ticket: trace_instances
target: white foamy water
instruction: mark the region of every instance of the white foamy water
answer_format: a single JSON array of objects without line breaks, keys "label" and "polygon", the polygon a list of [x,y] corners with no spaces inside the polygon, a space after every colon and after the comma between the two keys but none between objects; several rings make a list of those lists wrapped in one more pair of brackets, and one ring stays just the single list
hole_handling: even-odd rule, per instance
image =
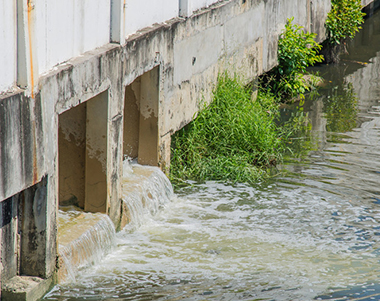
[{"label": "white foamy water", "polygon": [[172,186],[170,182],[160,169],[156,167],[144,166],[132,163],[128,160],[123,161],[123,178],[122,182],[123,188],[123,205],[125,209],[124,212],[129,222],[125,227],[130,231],[140,226],[148,219],[153,216],[162,208],[169,203],[174,194]]},{"label": "white foamy water", "polygon": [[[255,298],[282,300],[310,300],[334,287],[344,288],[351,284],[363,285],[377,281],[380,267],[376,251],[380,246],[376,219],[380,218],[380,212],[373,207],[372,219],[361,218],[368,214],[366,206],[351,203],[346,198],[324,191],[279,183],[263,184],[252,187],[244,185],[232,186],[211,182],[184,189],[168,204],[133,232],[122,232],[117,234],[117,248],[99,264],[87,270],[80,278],[80,283],[60,289],[74,300],[83,300],[95,296],[110,300],[178,300],[208,300],[212,297],[216,300],[251,300]],[[58,300],[66,300],[57,291]]]}]

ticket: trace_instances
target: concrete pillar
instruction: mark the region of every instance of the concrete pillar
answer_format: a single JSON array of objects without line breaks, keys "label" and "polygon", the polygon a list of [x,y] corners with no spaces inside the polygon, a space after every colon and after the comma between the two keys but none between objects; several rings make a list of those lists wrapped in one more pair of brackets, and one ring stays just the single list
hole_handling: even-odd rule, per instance
[{"label": "concrete pillar", "polygon": [[34,0],[21,0],[17,2],[17,84],[26,90],[27,94],[34,98],[38,88],[38,76],[39,74],[38,69],[35,33],[35,4]]},{"label": "concrete pillar", "polygon": [[138,157],[139,134],[140,120],[140,115],[139,111],[140,101],[141,79],[140,77],[130,85],[126,87],[125,92],[124,118],[124,141],[123,146],[124,152],[123,154],[131,158],[135,158]]},{"label": "concrete pillar", "polygon": [[108,90],[87,101],[86,138],[85,171],[85,211],[94,212],[99,212],[108,213],[108,201],[107,169],[108,135]]},{"label": "concrete pillar", "polygon": [[0,203],[1,229],[0,227],[1,245],[1,260],[3,264],[1,274],[3,281],[8,280],[18,275],[37,276],[35,277],[49,278],[54,270],[55,266],[56,252],[55,247],[55,237],[49,237],[49,233],[54,232],[47,228],[55,226],[48,223],[48,211],[47,180],[45,176],[40,182],[25,190],[5,200]]},{"label": "concrete pillar", "polygon": [[158,146],[159,139],[158,120],[159,86],[159,66],[137,78],[131,85],[126,87],[125,94],[124,119],[124,133],[123,154],[133,158],[138,158],[138,163],[145,165],[157,166],[159,161]]},{"label": "concrete pillar", "polygon": [[19,261],[19,240],[18,236],[19,228],[18,230],[19,222],[19,214],[18,210],[19,206],[19,194],[18,194],[0,202],[0,207],[1,225],[0,231],[2,240],[0,241],[1,245],[2,254],[1,260],[3,265],[2,268],[2,272],[1,272],[3,280],[7,280],[17,275],[19,270],[18,259]]},{"label": "concrete pillar", "polygon": [[111,0],[111,33],[110,31],[111,42],[113,42],[123,44],[125,40],[125,19],[126,1],[128,0]]},{"label": "concrete pillar", "polygon": [[74,205],[83,209],[85,200],[85,160],[86,138],[86,103],[83,103],[59,115],[58,147],[59,173],[58,182],[59,180],[59,205],[63,206]]},{"label": "concrete pillar", "polygon": [[51,276],[50,271],[55,269],[50,266],[55,264],[55,258],[52,259],[48,254],[52,250],[48,250],[50,244],[48,243],[49,239],[55,239],[55,237],[50,238],[46,229],[48,226],[47,222],[48,216],[47,180],[45,176],[41,182],[24,191],[21,196],[20,201],[20,209],[21,213],[20,224],[20,274],[24,275],[41,277],[46,279]]},{"label": "concrete pillar", "polygon": [[187,17],[191,15],[191,8],[190,1],[192,0],[179,0],[179,16],[183,17]]},{"label": "concrete pillar", "polygon": [[141,76],[140,105],[140,115],[139,138],[138,163],[145,165],[158,166],[158,113],[159,91],[159,68],[157,67]]}]

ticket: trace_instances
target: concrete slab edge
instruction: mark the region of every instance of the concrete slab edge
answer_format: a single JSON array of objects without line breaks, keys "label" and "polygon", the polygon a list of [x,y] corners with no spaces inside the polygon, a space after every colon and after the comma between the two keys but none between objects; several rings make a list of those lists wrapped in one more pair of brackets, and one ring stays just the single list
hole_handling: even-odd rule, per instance
[{"label": "concrete slab edge", "polygon": [[39,300],[51,289],[54,284],[53,277],[47,279],[43,279],[38,277],[26,276],[15,276],[9,280],[2,283],[1,300],[4,301],[35,301]]}]

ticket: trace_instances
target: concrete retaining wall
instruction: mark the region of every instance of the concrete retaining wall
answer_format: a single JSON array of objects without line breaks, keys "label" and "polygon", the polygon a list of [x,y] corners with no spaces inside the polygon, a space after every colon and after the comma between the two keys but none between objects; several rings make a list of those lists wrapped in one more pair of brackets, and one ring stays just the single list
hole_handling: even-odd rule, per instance
[{"label": "concrete retaining wall", "polygon": [[[18,3],[19,24],[17,81],[24,89],[6,91],[15,81],[15,40],[11,33],[1,31],[0,42],[5,41],[9,47],[2,47],[1,64],[0,87],[3,92],[0,96],[0,200],[15,200],[24,194],[41,191],[33,187],[44,187],[43,194],[30,198],[29,211],[19,210],[14,213],[14,223],[29,221],[27,230],[35,236],[40,251],[34,261],[42,265],[40,277],[48,278],[54,274],[56,259],[56,218],[58,205],[69,204],[81,207],[88,211],[106,212],[117,227],[121,220],[121,185],[123,156],[132,154],[144,162],[159,165],[164,171],[170,162],[170,150],[171,134],[190,122],[198,110],[201,101],[209,102],[218,74],[225,70],[236,71],[249,80],[270,69],[277,64],[277,41],[287,19],[294,16],[297,23],[319,34],[318,41],[324,40],[324,20],[330,8],[330,0],[232,0],[220,1],[185,18],[176,18],[179,8],[179,1],[153,1],[142,10],[136,5],[140,2],[119,0],[83,1],[79,10],[75,1],[44,1],[45,5],[33,6],[30,1]],[[11,235],[16,249],[29,242],[13,230],[8,233],[3,226],[0,235]],[[2,269],[3,281],[20,274],[19,266],[13,266],[11,275]],[[0,17],[0,25],[15,30],[14,19]],[[43,215],[43,223],[36,224],[34,209]],[[10,251],[3,246],[1,258],[8,261]],[[192,11],[197,5],[210,4],[215,1],[194,1]],[[15,264],[23,260],[23,252],[16,252]],[[1,4],[10,12],[16,6]],[[72,183],[77,183],[76,188],[70,188]],[[139,18],[141,12],[145,14],[145,18]]]}]

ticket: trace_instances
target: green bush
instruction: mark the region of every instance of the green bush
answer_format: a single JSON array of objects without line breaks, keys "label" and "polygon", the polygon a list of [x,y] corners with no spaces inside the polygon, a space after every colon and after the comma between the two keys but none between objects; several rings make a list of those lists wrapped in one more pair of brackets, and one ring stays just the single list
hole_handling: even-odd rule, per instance
[{"label": "green bush", "polygon": [[327,19],[325,24],[327,32],[328,40],[331,44],[340,44],[344,41],[349,38],[353,38],[357,32],[361,29],[361,24],[364,23],[364,19],[365,13],[361,12],[361,0],[332,0],[332,6],[331,10],[328,14]]},{"label": "green bush", "polygon": [[260,92],[256,100],[251,99],[251,89],[245,87],[237,77],[232,78],[225,73],[219,76],[218,84],[214,92],[213,103],[199,111],[197,118],[186,127],[175,134],[172,140],[172,153],[170,173],[172,181],[177,182],[182,179],[203,180],[217,180],[253,183],[267,174],[266,170],[282,160],[282,154],[286,146],[284,142],[285,134],[275,121],[279,117],[278,102],[273,96]]},{"label": "green bush", "polygon": [[303,76],[306,72],[306,68],[315,64],[315,63],[323,61],[323,56],[319,54],[321,47],[315,40],[317,34],[313,33],[305,32],[302,26],[292,23],[294,18],[292,18],[287,20],[284,30],[280,36],[278,44],[278,66],[274,68],[266,79],[266,84],[272,91],[272,92],[285,98],[291,98],[299,95],[302,97],[305,92],[311,89],[310,81],[309,83]]}]

